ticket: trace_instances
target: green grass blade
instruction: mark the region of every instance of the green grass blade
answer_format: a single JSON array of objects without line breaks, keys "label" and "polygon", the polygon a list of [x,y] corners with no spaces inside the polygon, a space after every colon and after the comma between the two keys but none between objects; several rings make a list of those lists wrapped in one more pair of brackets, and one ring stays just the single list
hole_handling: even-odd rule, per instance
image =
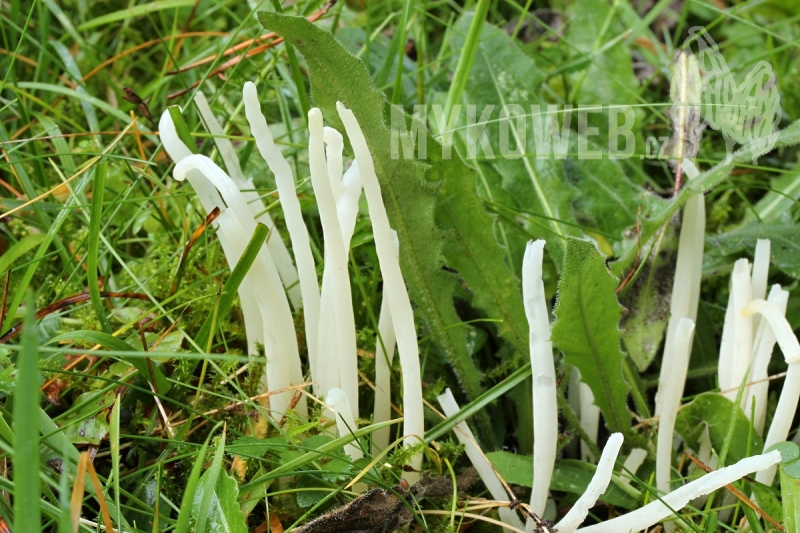
[{"label": "green grass blade", "polygon": [[450,431],[455,425],[480,412],[490,403],[503,395],[516,386],[523,382],[532,375],[532,369],[530,363],[528,363],[515,371],[499,383],[479,396],[468,404],[462,407],[458,414],[443,421],[426,432],[425,437],[426,442],[431,442],[436,439],[441,437]]},{"label": "green grass blade", "polygon": [[[206,532],[206,525],[211,507],[211,503],[215,492],[216,483],[222,469],[222,463],[224,456],[224,452],[226,432],[225,427],[218,439],[217,449],[211,466],[207,473],[208,479],[206,487],[202,494],[202,498],[199,505],[196,526],[196,532]],[[194,492],[190,494],[194,497]]]},{"label": "green grass blade", "polygon": [[41,243],[45,238],[45,234],[38,233],[34,234],[28,235],[12,246],[0,257],[0,274],[5,274],[6,271],[10,269],[16,260]]},{"label": "green grass blade", "polygon": [[112,330],[101,298],[97,271],[98,266],[99,237],[101,225],[106,174],[107,174],[107,162],[99,165],[95,173],[92,197],[92,202],[88,241],[87,272],[88,288],[95,313],[104,331],[110,334]]},{"label": "green grass blade", "polygon": [[[219,303],[219,309],[215,314],[219,317],[227,317],[235,299],[239,287],[265,242],[269,232],[269,228],[259,222],[243,254],[225,284]],[[197,335],[195,341],[199,347],[206,347],[212,331],[214,316],[209,314]]]},{"label": "green grass blade", "polygon": [[22,333],[21,348],[17,361],[18,374],[14,392],[13,422],[14,438],[14,531],[34,533],[41,530],[41,512],[39,502],[40,491],[39,468],[39,426],[33,422],[38,418],[39,402],[38,336],[36,324],[33,298],[29,294],[26,304],[27,311],[25,327]]},{"label": "green grass blade", "polygon": [[195,0],[163,0],[159,1],[143,3],[130,8],[113,12],[90,20],[76,27],[78,31],[83,31],[116,22],[126,20],[162,10],[184,7],[193,5]]},{"label": "green grass blade", "polygon": [[453,108],[456,103],[460,102],[467,83],[474,59],[477,51],[480,38],[486,18],[491,2],[488,0],[479,0],[464,48],[459,59],[453,76],[453,80],[447,95],[444,111],[444,117],[449,118]]},{"label": "green grass blade", "polygon": [[198,483],[203,469],[205,456],[210,436],[216,430],[216,426],[210,434],[208,439],[206,440],[196,458],[185,489],[182,500],[178,517],[175,528],[175,533],[187,533],[189,530],[192,506]]},{"label": "green grass blade", "polygon": [[120,396],[116,396],[114,404],[111,414],[110,432],[110,440],[114,494],[114,502],[116,510],[116,515],[114,518],[118,526],[122,524],[120,498],[120,402]]}]

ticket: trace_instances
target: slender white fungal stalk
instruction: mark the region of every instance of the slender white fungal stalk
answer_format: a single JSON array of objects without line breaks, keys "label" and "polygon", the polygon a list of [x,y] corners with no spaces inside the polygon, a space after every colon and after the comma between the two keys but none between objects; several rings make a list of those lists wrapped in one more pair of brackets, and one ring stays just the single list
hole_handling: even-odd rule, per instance
[{"label": "slender white fungal stalk", "polygon": [[334,200],[338,201],[340,191],[340,187],[343,177],[343,161],[342,154],[344,146],[342,135],[335,128],[325,126],[324,129],[324,137],[327,168]]},{"label": "slender white fungal stalk", "polygon": [[[788,368],[783,387],[770,427],[764,440],[764,450],[776,443],[786,440],[800,399],[800,344],[794,334],[790,325],[778,307],[763,300],[754,300],[742,311],[748,316],[758,312],[768,322],[784,355]],[[756,480],[767,485],[771,485],[777,469],[773,467],[757,475]]]},{"label": "slender white fungal stalk", "polygon": [[554,529],[561,533],[572,533],[579,527],[599,498],[606,490],[611,480],[616,459],[624,440],[622,433],[614,433],[609,438],[604,448],[596,470],[586,490],[579,498],[561,521],[555,525]]},{"label": "slender white fungal stalk", "polygon": [[[348,255],[345,249],[335,201],[330,185],[324,150],[324,134],[322,112],[317,108],[312,108],[308,114],[309,142],[309,163],[312,181],[323,230],[326,262],[324,267],[322,297],[320,311],[320,334],[333,332],[331,321],[334,325],[336,342],[334,351],[339,377],[339,387],[347,394],[354,418],[358,417],[358,381],[357,350],[355,334],[355,324],[348,267]],[[326,337],[319,336],[320,339],[325,338],[328,344],[331,340]]]},{"label": "slender white fungal stalk", "polygon": [[[467,424],[462,421],[454,426],[454,433],[459,442],[465,447],[465,452],[494,500],[502,502],[508,502],[509,495],[500,480],[496,471],[480,449],[474,436]],[[448,387],[443,394],[438,397],[438,401],[443,411],[448,418],[456,415],[460,409],[450,389]],[[500,507],[498,511],[502,522],[518,529],[524,529],[523,523],[514,511],[506,507]]]},{"label": "slender white fungal stalk", "polygon": [[733,349],[735,341],[733,337],[734,333],[734,316],[733,289],[731,288],[726,309],[721,337],[718,370],[718,381],[720,390],[726,390],[731,388],[733,369]]},{"label": "slender white fungal stalk", "polygon": [[[398,258],[395,253],[391,231],[374,165],[366,140],[354,114],[338,102],[337,108],[349,138],[358,163],[373,229],[375,244],[384,283],[384,296],[388,299],[392,320],[397,337],[398,350],[403,374],[404,430],[407,445],[412,445],[424,437],[424,419],[419,354],[413,312],[400,268]],[[409,472],[404,473],[408,481],[416,480],[422,459],[421,455],[417,455],[412,461],[411,465],[415,475]]]},{"label": "slender white fungal stalk", "polygon": [[752,295],[754,299],[763,299],[767,296],[766,292],[770,262],[771,241],[768,239],[758,239],[756,244],[753,265],[751,286],[752,284]]},{"label": "slender white fungal stalk", "polygon": [[[238,289],[242,310],[248,349],[248,355],[255,356],[258,352],[257,346],[265,344],[263,319],[249,278],[245,276]],[[187,178],[207,214],[218,208],[224,213],[227,209],[216,188],[199,171],[191,170],[187,173]],[[177,163],[192,154],[188,147],[180,140],[169,112],[165,110],[159,121],[159,135],[169,156]],[[224,254],[231,268],[235,265],[238,260],[234,255],[229,236],[236,239],[236,233],[230,230],[223,230],[223,225],[219,218],[211,224],[220,229],[218,236]]]},{"label": "slender white fungal stalk", "polygon": [[[747,399],[745,412],[749,415],[751,405],[755,402],[755,415],[753,423],[757,432],[762,436],[765,422],[769,386],[768,375],[768,367],[777,339],[769,323],[765,320],[761,320],[759,325],[753,350],[754,351],[751,380],[753,384],[750,389],[750,395]],[[789,293],[776,284],[772,287],[767,301],[779,309],[785,317]]]},{"label": "slender white fungal stalk", "polygon": [[[336,414],[336,419],[339,436],[343,436],[351,434],[357,429],[352,413],[352,409],[346,392],[341,389],[335,388],[329,391],[326,397],[326,402]],[[353,442],[344,446],[344,452],[354,461],[363,458],[363,452],[357,443]]]},{"label": "slender white fungal stalk", "polygon": [[[647,456],[647,451],[640,448],[633,448],[623,464],[624,469],[621,478],[623,482],[629,485],[632,480],[630,476],[635,475],[643,463]],[[630,471],[629,475],[626,471]]]},{"label": "slender white fungal stalk", "polygon": [[[391,416],[391,369],[396,343],[396,338],[389,305],[385,293],[381,303],[378,325],[378,335],[376,339],[375,364],[375,390],[373,424],[390,420]],[[373,445],[377,451],[382,451],[388,447],[390,439],[390,427],[378,429],[373,434]],[[399,241],[395,233],[392,229],[395,251],[399,261]]]},{"label": "slender white fungal stalk", "polygon": [[[697,320],[697,307],[700,301],[700,281],[703,271],[703,248],[705,244],[706,220],[705,200],[701,193],[691,194],[684,207],[680,236],[678,242],[678,254],[675,264],[675,274],[672,284],[672,295],[669,308],[670,314],[664,346],[663,362],[658,380],[659,384],[664,383],[667,379],[666,374],[673,365],[675,337],[681,319],[688,318],[693,322]],[[687,177],[691,180],[699,174],[693,163],[686,158],[681,165]],[[656,394],[655,414],[660,417],[662,408],[662,390],[660,385]]]},{"label": "slender white fungal stalk", "polygon": [[[777,450],[770,453],[746,458],[733,465],[722,468],[706,475],[679,488],[667,495],[641,508],[614,519],[598,524],[579,529],[577,533],[634,533],[644,530],[669,517],[673,514],[672,510],[679,511],[694,499],[711,493],[753,472],[759,472],[778,464],[781,460],[781,455]],[[560,529],[558,533],[567,533]]]},{"label": "slender white fungal stalk", "polygon": [[[596,444],[599,429],[600,411],[599,407],[594,402],[594,396],[590,387],[581,380],[579,387],[580,411],[580,425],[583,430],[588,436],[592,442]],[[596,459],[590,449],[587,443],[581,441],[581,459],[584,461],[592,461]]]},{"label": "slender white fungal stalk", "polygon": [[[267,247],[262,247],[249,273],[251,286],[257,288],[255,295],[260,307],[265,329],[265,340],[274,339],[274,349],[272,353],[267,352],[267,368],[268,390],[275,390],[303,382],[303,378],[290,307],[278,274]],[[185,179],[192,170],[198,171],[216,187],[240,226],[239,238],[234,239],[230,236],[236,261],[240,258],[247,244],[248,235],[252,235],[256,227],[256,222],[247,209],[245,200],[228,175],[210,159],[202,155],[190,155],[176,165],[173,174],[178,181]],[[269,397],[271,408],[274,412],[282,414],[286,411],[293,395],[292,390]],[[301,417],[305,418],[306,414],[305,398],[301,398],[296,408]]]},{"label": "slender white fungal stalk", "polygon": [[682,318],[679,323],[674,337],[672,358],[669,371],[660,375],[666,380],[658,384],[662,395],[662,409],[659,420],[657,441],[656,472],[657,487],[662,493],[666,494],[670,492],[671,466],[674,428],[683,392],[687,373],[693,335],[695,324],[690,318]]},{"label": "slender white fungal stalk", "polygon": [[[320,373],[317,368],[319,311],[320,307],[320,292],[314,259],[311,250],[308,231],[303,218],[299,200],[296,193],[294,178],[290,166],[276,145],[260,106],[255,85],[251,82],[246,82],[243,88],[243,98],[246,116],[259,151],[274,175],[287,227],[291,240],[299,277],[304,309],[305,328],[312,379],[318,382]],[[316,386],[315,391],[320,392]]]},{"label": "slender white fungal stalk", "polygon": [[[751,365],[753,340],[752,319],[748,316],[744,316],[741,311],[753,299],[750,272],[750,262],[746,259],[740,259],[735,263],[732,275],[733,307],[733,337],[734,342],[733,351],[733,364],[730,388],[738,388],[743,381],[748,382],[748,372]],[[731,400],[735,400],[738,390],[731,390],[726,394]],[[745,385],[743,399],[749,395],[749,385]]]},{"label": "slender white fungal stalk", "polygon": [[357,162],[354,161],[351,166],[343,176],[337,201],[337,212],[342,232],[345,249],[349,251],[357,217],[359,204],[359,200],[363,188],[360,174],[358,170]]},{"label": "slender white fungal stalk", "polygon": [[[523,302],[529,327],[530,358],[533,375],[532,382],[534,433],[533,458],[533,480],[530,504],[532,511],[540,516],[544,513],[556,457],[558,429],[558,416],[556,382],[549,318],[542,277],[542,265],[545,240],[529,241],[524,255],[522,274]],[[526,532],[531,533],[536,525],[532,519],[527,519]]]},{"label": "slender white fungal stalk", "polygon": [[242,193],[246,200],[251,213],[257,221],[267,226],[270,231],[269,237],[266,243],[274,260],[283,284],[286,289],[293,308],[298,309],[302,306],[302,298],[298,281],[297,271],[291,256],[271,217],[264,207],[263,202],[254,187],[252,179],[246,178],[241,168],[238,156],[230,139],[225,136],[225,132],[213,113],[204,94],[199,90],[195,96],[194,101],[208,132],[214,136],[214,142],[220,154],[228,174]]}]

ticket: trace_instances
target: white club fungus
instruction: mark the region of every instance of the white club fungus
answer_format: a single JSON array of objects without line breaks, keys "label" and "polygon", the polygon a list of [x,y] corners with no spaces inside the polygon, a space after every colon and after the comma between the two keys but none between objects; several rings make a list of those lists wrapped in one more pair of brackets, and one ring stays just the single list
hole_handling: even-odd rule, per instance
[{"label": "white club fungus", "polygon": [[323,113],[317,108],[312,108],[308,114],[309,142],[309,162],[313,186],[322,224],[325,249],[325,258],[320,309],[319,339],[325,339],[327,347],[333,352],[339,377],[339,387],[347,394],[354,418],[358,416],[358,376],[355,329],[350,282],[348,271],[348,255],[345,249],[334,197],[331,189],[324,149]]},{"label": "white club fungus", "polygon": [[683,318],[679,323],[675,333],[670,371],[666,373],[662,372],[661,377],[664,381],[659,384],[659,390],[663,396],[658,428],[656,464],[656,479],[658,489],[665,494],[670,492],[670,479],[674,428],[684,389],[688,366],[695,323],[690,318]]},{"label": "white club fungus", "polygon": [[[403,375],[404,425],[404,434],[407,444],[411,445],[424,437],[424,419],[419,352],[412,308],[394,248],[392,235],[373,161],[365,137],[352,111],[337,102],[337,108],[349,138],[358,163],[373,229],[375,244],[381,271],[384,281],[384,295],[388,300],[397,341],[398,349]],[[417,478],[422,459],[421,455],[416,455],[411,464],[414,473],[405,472],[406,479],[410,481]]]},{"label": "white club fungus", "polygon": [[[533,416],[534,420],[533,471],[534,472],[530,504],[532,511],[538,515],[542,515],[545,509],[557,451],[558,419],[556,380],[552,346],[550,339],[550,325],[542,275],[543,254],[545,241],[528,242],[523,261],[522,278],[523,298],[524,306],[530,330],[529,338],[532,373]],[[530,518],[526,526],[527,531],[533,531],[536,523]]]},{"label": "white club fungus", "polygon": [[225,136],[225,132],[213,113],[205,96],[201,91],[197,91],[194,100],[199,112],[208,132],[214,136],[214,142],[224,163],[227,173],[242,193],[247,202],[250,211],[255,219],[269,228],[270,234],[266,244],[269,249],[292,305],[296,310],[302,306],[302,299],[298,279],[298,275],[291,256],[270,215],[264,208],[264,204],[254,187],[252,179],[246,178],[241,168],[239,160],[232,142]]},{"label": "white club fungus", "polygon": [[318,344],[317,339],[319,319],[320,293],[314,259],[311,251],[308,231],[303,218],[299,200],[296,193],[294,178],[290,166],[276,145],[260,106],[255,85],[251,82],[246,82],[243,88],[243,99],[246,117],[249,123],[259,151],[274,175],[296,262],[303,303],[306,335],[312,379],[317,380],[319,373],[317,369]]}]

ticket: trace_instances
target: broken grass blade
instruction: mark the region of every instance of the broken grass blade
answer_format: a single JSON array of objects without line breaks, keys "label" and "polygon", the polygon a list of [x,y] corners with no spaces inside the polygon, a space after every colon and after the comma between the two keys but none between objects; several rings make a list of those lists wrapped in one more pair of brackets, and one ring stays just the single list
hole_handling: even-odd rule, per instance
[{"label": "broken grass blade", "polygon": [[[256,258],[269,233],[269,229],[264,224],[258,224],[244,252],[225,283],[219,304],[219,309],[218,316],[227,317],[235,301],[235,297],[238,291],[239,287]],[[212,328],[211,322],[213,317],[208,316],[202,326],[196,337],[196,343],[202,347],[206,346],[208,342],[208,337]]]},{"label": "broken grass blade", "polygon": [[[490,493],[493,499],[500,502],[509,501],[510,496],[507,492],[494,468],[480,449],[472,432],[464,421],[456,424],[453,430],[459,442],[464,445],[466,454]],[[460,411],[459,407],[449,388],[438,398],[440,406],[448,418],[453,417]],[[515,512],[507,507],[499,507],[498,511],[501,519],[504,523],[518,529],[524,530],[525,526]]]}]

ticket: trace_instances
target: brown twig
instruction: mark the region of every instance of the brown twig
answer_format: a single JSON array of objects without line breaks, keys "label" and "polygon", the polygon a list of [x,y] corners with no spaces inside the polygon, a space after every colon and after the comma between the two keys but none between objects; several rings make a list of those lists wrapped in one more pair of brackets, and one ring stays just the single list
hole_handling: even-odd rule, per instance
[{"label": "brown twig", "polygon": [[6,308],[8,292],[9,288],[11,271],[9,270],[6,274],[4,286],[2,299],[2,303],[0,306],[0,329],[5,320],[6,314]]},{"label": "brown twig", "polygon": [[[269,32],[258,37],[245,41],[225,50],[220,54],[212,55],[178,69],[167,72],[166,75],[175,75],[214,61],[221,57],[226,57],[246,49],[251,48],[248,51],[227,61],[191,85],[167,96],[168,100],[179,97],[196,88],[206,79],[215,76],[221,76],[224,71],[246,59],[262,52],[283,42],[283,38],[272,32]],[[318,10],[306,18],[310,22],[315,22],[327,13],[335,4],[337,0],[330,0]],[[266,40],[270,42],[256,46],[252,46]]]},{"label": "brown twig", "polygon": [[[90,298],[88,291],[70,296],[50,304],[36,312],[35,319],[40,320],[50,314],[80,302],[88,301]],[[123,298],[136,299],[146,301],[150,301],[150,297],[145,294],[132,292],[121,292],[101,291],[99,295],[103,298]],[[4,344],[23,330],[23,322],[19,322],[0,337],[0,344]]]}]

